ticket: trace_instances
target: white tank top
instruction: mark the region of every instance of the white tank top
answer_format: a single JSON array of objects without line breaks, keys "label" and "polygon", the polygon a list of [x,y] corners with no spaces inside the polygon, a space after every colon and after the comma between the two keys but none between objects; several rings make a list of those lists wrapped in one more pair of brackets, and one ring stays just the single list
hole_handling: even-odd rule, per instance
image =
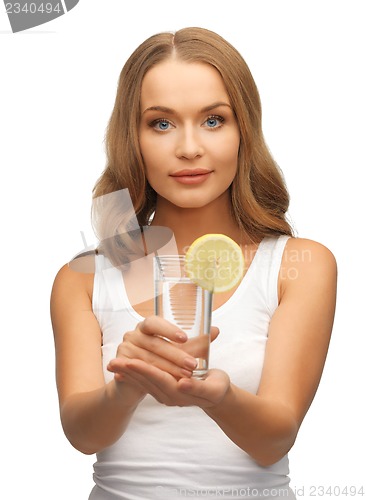
[{"label": "white tank top", "polygon": [[[163,499],[176,500],[186,497],[224,498],[228,499],[268,497],[294,499],[294,493],[289,489],[288,464],[287,456],[269,467],[261,467],[227,437],[214,421],[198,407],[168,407],[160,404],[148,394],[137,408],[125,433],[116,443],[97,454],[97,461],[94,465],[94,480],[96,484],[90,496],[90,500],[132,500]],[[210,367],[225,370],[235,385],[255,394],[260,382],[269,325],[273,313],[278,305],[277,286],[283,252],[288,236],[277,238],[263,238],[248,271],[236,291],[225,304],[213,312],[211,323],[221,329],[218,338],[210,345]],[[103,333],[103,366],[106,382],[114,377],[106,369],[107,362],[113,358],[125,332],[133,329],[142,318],[132,307],[128,300],[120,271],[112,267],[103,255],[97,257],[93,296],[93,309]]]}]

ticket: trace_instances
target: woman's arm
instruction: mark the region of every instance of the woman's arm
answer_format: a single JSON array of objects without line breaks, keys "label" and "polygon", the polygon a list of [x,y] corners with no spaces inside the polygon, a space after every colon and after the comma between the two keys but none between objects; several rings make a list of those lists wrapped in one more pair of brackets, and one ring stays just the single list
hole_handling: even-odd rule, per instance
[{"label": "woman's arm", "polygon": [[[103,376],[101,348],[102,337],[98,322],[92,310],[93,275],[75,272],[65,265],[56,276],[51,296],[51,315],[54,333],[56,354],[56,376],[59,395],[61,419],[65,434],[75,448],[87,454],[91,454],[111,445],[123,434],[134,411],[147,392],[141,384],[127,375],[122,376],[116,375],[112,381],[106,384]],[[137,325],[133,332],[121,332],[121,342],[116,353],[120,360],[140,359],[147,363],[155,364],[177,379],[183,376],[190,377],[196,360],[179,346],[188,339],[185,334],[161,318],[155,318],[152,329],[158,333],[160,327],[165,339],[151,335],[151,321],[146,320]]]},{"label": "woman's arm", "polygon": [[61,421],[66,435],[74,447],[85,454],[91,454],[115,442],[122,434],[134,410],[145,394],[140,388],[126,384],[117,384],[114,380],[105,385],[102,368],[100,328],[92,310],[91,301],[93,285],[93,275],[74,272],[68,266],[64,266],[56,276],[51,296],[51,315],[55,341],[56,359],[56,377],[59,396]]},{"label": "woman's arm", "polygon": [[126,376],[130,380],[135,380],[162,404],[183,406],[196,405],[202,408],[221,428],[229,438],[261,465],[266,466],[279,461],[292,446],[302,421],[310,405],[318,386],[326,357],[334,318],[336,291],[336,264],[333,255],[322,245],[308,240],[292,239],[287,244],[279,280],[279,305],[271,321],[262,376],[258,393],[254,395],[231,384],[227,374],[219,370],[210,370],[205,381],[188,378],[175,379],[163,370],[136,359],[115,359],[110,362],[109,369],[119,376]]},{"label": "woman's arm", "polygon": [[264,366],[258,393],[253,395],[231,385],[222,401],[216,406],[206,409],[206,413],[215,420],[225,433],[239,446],[246,451],[261,465],[269,465],[281,459],[293,445],[301,423],[313,399],[319,383],[327,353],[334,317],[336,297],[336,264],[333,255],[323,246],[309,240],[291,239],[287,244],[280,275],[279,286],[280,303],[271,321],[266,349]]}]

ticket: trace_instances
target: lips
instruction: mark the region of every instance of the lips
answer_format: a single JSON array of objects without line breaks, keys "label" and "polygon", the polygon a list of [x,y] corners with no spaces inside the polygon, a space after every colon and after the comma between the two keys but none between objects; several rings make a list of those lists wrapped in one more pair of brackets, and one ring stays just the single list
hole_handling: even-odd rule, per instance
[{"label": "lips", "polygon": [[178,171],[170,175],[173,177],[191,176],[202,175],[208,174],[212,172],[211,170],[199,168],[195,168],[197,169],[186,169]]},{"label": "lips", "polygon": [[206,169],[199,168],[195,169],[186,169],[175,172],[169,175],[178,182],[184,184],[198,184],[208,179],[210,175],[214,171]]}]

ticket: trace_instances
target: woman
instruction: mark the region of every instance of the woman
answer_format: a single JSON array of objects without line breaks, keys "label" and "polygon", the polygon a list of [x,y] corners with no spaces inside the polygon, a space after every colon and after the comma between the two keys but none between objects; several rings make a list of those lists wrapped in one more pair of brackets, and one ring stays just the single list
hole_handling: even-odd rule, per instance
[{"label": "woman", "polygon": [[[317,242],[295,238],[286,217],[289,199],[284,181],[262,138],[260,98],[249,70],[239,53],[217,34],[197,27],[153,36],[139,46],[122,69],[115,105],[107,132],[108,164],[93,193],[98,198],[128,187],[139,225],[166,227],[172,231],[180,254],[198,237],[207,233],[224,233],[241,245],[248,272],[236,289],[215,296],[209,373],[204,381],[191,378],[196,360],[185,351],[186,334],[153,313],[151,257],[138,266],[109,266],[114,254],[96,256],[96,273],[82,274],[64,266],[56,276],[51,301],[57,359],[57,379],[63,428],[72,445],[85,454],[98,453],[94,477],[96,484],[89,499],[139,499],[192,496],[295,498],[289,486],[287,454],[295,442],[297,432],[315,394],[325,361],[335,311],[336,265],[332,252]],[[125,213],[106,217],[98,218],[101,235],[120,233]]]}]

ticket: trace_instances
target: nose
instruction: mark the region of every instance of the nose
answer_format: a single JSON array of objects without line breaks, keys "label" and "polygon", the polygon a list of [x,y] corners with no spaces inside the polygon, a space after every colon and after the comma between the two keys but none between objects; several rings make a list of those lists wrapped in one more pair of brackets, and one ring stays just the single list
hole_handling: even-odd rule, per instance
[{"label": "nose", "polygon": [[177,139],[176,150],[176,155],[178,158],[193,159],[202,156],[204,153],[204,149],[202,143],[200,139],[199,133],[196,133],[193,129],[189,127],[181,131]]}]

